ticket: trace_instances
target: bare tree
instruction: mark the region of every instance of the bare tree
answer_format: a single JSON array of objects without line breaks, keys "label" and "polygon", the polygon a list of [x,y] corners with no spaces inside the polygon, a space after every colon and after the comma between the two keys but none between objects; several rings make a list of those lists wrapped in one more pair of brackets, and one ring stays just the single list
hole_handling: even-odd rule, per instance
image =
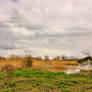
[{"label": "bare tree", "polygon": [[53,60],[60,60],[60,57],[59,56],[55,56],[57,57],[53,58]]},{"label": "bare tree", "polygon": [[36,59],[40,61],[41,60],[43,60],[41,56],[37,57]]},{"label": "bare tree", "polygon": [[48,55],[46,55],[44,59],[45,61],[49,61],[50,60]]},{"label": "bare tree", "polygon": [[61,56],[62,60],[67,60],[69,58],[65,55],[63,55]]},{"label": "bare tree", "polygon": [[33,52],[27,49],[24,50],[25,56],[29,57],[29,55],[30,57],[32,53]]},{"label": "bare tree", "polygon": [[32,67],[32,60],[31,51],[30,50],[26,50],[24,51],[26,55],[25,54],[26,57],[24,61],[22,62],[23,66],[23,67],[27,68]]}]

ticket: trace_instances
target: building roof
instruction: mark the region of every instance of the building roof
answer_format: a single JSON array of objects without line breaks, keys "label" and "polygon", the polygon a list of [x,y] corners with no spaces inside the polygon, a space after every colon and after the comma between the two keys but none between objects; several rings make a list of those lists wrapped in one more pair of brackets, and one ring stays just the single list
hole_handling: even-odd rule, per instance
[{"label": "building roof", "polygon": [[92,61],[92,57],[90,56],[77,60],[78,63],[81,63],[89,60]]}]

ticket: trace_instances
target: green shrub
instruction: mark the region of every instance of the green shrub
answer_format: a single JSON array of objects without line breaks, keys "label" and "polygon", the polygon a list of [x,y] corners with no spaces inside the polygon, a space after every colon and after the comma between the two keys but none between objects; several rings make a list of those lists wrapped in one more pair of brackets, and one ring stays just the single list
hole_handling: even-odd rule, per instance
[{"label": "green shrub", "polygon": [[0,92],[12,92],[12,88],[5,88],[7,89],[4,89]]},{"label": "green shrub", "polygon": [[57,83],[57,87],[60,88],[66,88],[67,86],[64,81],[60,81]]},{"label": "green shrub", "polygon": [[76,80],[72,80],[72,82],[76,84],[77,83],[79,82]]},{"label": "green shrub", "polygon": [[62,90],[61,88],[62,92],[71,92],[71,90],[70,89],[66,89],[62,88]]},{"label": "green shrub", "polygon": [[8,80],[3,83],[8,87],[16,87],[16,82],[14,81],[10,81]]},{"label": "green shrub", "polygon": [[31,85],[34,87],[40,86],[42,82],[40,81],[36,81]]},{"label": "green shrub", "polygon": [[0,79],[4,79],[6,76],[4,74],[0,74]]},{"label": "green shrub", "polygon": [[0,92],[17,92],[16,89],[16,88],[9,87],[5,89],[4,89],[1,91]]}]

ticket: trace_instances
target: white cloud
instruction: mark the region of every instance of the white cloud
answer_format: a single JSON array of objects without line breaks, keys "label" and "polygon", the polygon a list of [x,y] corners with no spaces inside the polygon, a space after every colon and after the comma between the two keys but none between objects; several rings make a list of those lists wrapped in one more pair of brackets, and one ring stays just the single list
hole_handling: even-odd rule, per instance
[{"label": "white cloud", "polygon": [[[16,0],[6,0],[8,1],[4,1],[0,2],[0,25],[1,27],[0,32],[3,28],[3,32],[2,37],[4,37],[7,33],[7,37],[8,37],[10,33],[12,36],[12,38],[8,38],[7,39],[7,41],[11,39],[12,41],[12,39],[15,41],[10,43],[13,43],[16,50],[22,48],[22,50],[26,48],[33,49],[35,53],[36,49],[41,55],[45,53],[46,54],[50,54],[57,55],[52,52],[55,52],[63,54],[62,53],[64,52],[66,54],[76,53],[78,55],[82,50],[86,49],[91,51],[92,47],[92,43],[91,45],[92,39],[92,31],[91,33],[92,27],[92,17],[91,19],[92,13],[92,4],[91,6],[92,1],[90,0]],[[10,46],[6,45],[7,46],[9,47]]]},{"label": "white cloud", "polygon": [[9,21],[11,16],[14,5],[11,1],[7,0],[7,1],[2,0],[2,2],[0,2],[0,22],[7,21]]}]

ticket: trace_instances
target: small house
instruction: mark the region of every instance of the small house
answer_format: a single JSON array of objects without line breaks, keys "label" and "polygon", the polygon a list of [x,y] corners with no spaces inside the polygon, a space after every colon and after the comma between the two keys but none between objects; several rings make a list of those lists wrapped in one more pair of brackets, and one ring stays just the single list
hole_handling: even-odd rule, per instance
[{"label": "small house", "polygon": [[80,70],[80,74],[91,74],[92,76],[92,58],[91,57],[88,57],[84,58],[80,60],[79,59],[80,67],[79,65]]}]

